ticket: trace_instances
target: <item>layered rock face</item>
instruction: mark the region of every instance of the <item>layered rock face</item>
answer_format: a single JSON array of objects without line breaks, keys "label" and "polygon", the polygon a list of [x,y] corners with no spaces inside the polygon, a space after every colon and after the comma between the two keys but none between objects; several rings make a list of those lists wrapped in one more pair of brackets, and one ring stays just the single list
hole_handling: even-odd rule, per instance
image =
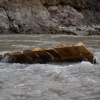
[{"label": "layered rock face", "polygon": [[72,7],[82,14],[84,18],[82,18],[82,21],[81,19],[83,25],[87,25],[96,24],[94,25],[99,24],[100,24],[100,16],[99,18],[100,14],[100,0],[41,0],[42,4],[43,4],[47,6],[62,6],[62,7],[70,5]]},{"label": "layered rock face", "polygon": [[0,33],[41,33],[39,34],[45,33],[49,33],[52,31],[54,32],[55,28],[57,33],[59,31],[59,27],[77,26],[84,25],[100,24],[100,1],[98,0],[0,0]]},{"label": "layered rock face", "polygon": [[5,1],[3,0],[2,0],[0,4],[1,5],[0,10],[0,29],[1,33],[6,31],[6,32],[10,33],[14,32],[15,33],[23,33],[32,32],[37,33],[39,31],[40,33],[41,27],[40,29],[42,22],[43,22],[47,20],[48,22],[47,18],[48,19],[50,15],[46,8],[38,1],[36,0],[8,0],[10,1],[6,0]]}]

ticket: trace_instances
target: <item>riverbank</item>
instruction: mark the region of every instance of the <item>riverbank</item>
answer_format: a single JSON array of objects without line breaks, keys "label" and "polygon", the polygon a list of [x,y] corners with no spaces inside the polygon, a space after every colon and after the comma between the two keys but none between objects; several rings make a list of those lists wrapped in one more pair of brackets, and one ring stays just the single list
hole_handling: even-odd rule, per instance
[{"label": "riverbank", "polygon": [[[100,10],[100,1],[96,0],[74,0],[70,0],[70,2],[65,0],[57,0],[56,2],[51,0],[10,0],[1,0],[0,3],[0,34],[3,33],[7,33],[7,34],[11,33],[24,34],[60,34],[77,35],[81,35],[79,34],[85,35],[99,35],[100,33]],[[83,30],[84,32],[85,30],[85,34],[84,34]],[[78,32],[78,33],[76,32],[77,30]],[[83,34],[82,33],[83,31]]]},{"label": "riverbank", "polygon": [[38,34],[36,35],[43,34],[63,34],[61,35],[65,34],[63,35],[69,35],[82,36],[89,36],[96,35],[100,35],[100,30],[99,26],[93,27],[87,26],[89,27],[86,26],[82,27],[84,26],[80,27],[76,27],[78,28],[72,26],[70,27],[65,27],[53,28],[55,27],[46,28],[46,30],[44,30],[44,33],[36,32],[38,33],[27,32],[23,33],[25,32],[19,33],[10,33],[6,32],[4,33],[0,33],[1,34],[3,35],[8,34],[6,35],[10,34],[8,35],[19,34],[30,34],[28,35],[33,34]]}]

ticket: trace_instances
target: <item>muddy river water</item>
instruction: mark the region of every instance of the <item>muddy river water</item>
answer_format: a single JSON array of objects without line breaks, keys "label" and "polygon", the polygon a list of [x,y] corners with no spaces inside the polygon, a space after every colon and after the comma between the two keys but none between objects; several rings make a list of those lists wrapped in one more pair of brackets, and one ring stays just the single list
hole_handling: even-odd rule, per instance
[{"label": "muddy river water", "polygon": [[31,50],[36,47],[43,47],[41,48],[53,47],[59,44],[67,45],[69,44],[73,44],[73,45],[79,42],[83,42],[92,53],[97,57],[98,63],[99,64],[94,65],[89,62],[84,61],[75,63],[70,62],[64,62],[41,64],[16,64],[0,63],[0,100],[100,100],[100,37],[96,36],[91,36],[87,37],[83,36],[79,36],[57,35],[0,35],[0,54],[8,53],[21,52],[24,50],[31,49]]}]

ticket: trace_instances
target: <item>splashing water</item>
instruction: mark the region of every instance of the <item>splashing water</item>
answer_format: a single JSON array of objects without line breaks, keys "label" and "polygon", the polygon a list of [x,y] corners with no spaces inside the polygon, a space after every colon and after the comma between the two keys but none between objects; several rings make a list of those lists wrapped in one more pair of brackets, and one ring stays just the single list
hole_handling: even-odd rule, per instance
[{"label": "splashing water", "polygon": [[2,58],[0,62],[3,63],[9,63],[10,59],[10,57],[8,56],[6,56]]}]

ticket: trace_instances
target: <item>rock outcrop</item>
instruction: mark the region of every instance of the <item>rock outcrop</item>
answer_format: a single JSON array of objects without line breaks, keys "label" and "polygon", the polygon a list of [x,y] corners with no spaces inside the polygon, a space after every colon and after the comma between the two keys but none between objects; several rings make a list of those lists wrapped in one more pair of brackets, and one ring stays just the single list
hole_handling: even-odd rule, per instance
[{"label": "rock outcrop", "polygon": [[62,31],[60,27],[66,27],[73,26],[77,27],[81,25],[83,26],[88,25],[96,25],[100,24],[100,1],[98,0],[0,0],[0,33],[34,33],[32,34],[37,33],[41,34],[44,33],[60,33],[58,32]]},{"label": "rock outcrop", "polygon": [[86,6],[86,0],[40,0],[42,3],[43,4],[50,6],[54,6],[63,5],[69,5],[76,8],[85,8]]}]

